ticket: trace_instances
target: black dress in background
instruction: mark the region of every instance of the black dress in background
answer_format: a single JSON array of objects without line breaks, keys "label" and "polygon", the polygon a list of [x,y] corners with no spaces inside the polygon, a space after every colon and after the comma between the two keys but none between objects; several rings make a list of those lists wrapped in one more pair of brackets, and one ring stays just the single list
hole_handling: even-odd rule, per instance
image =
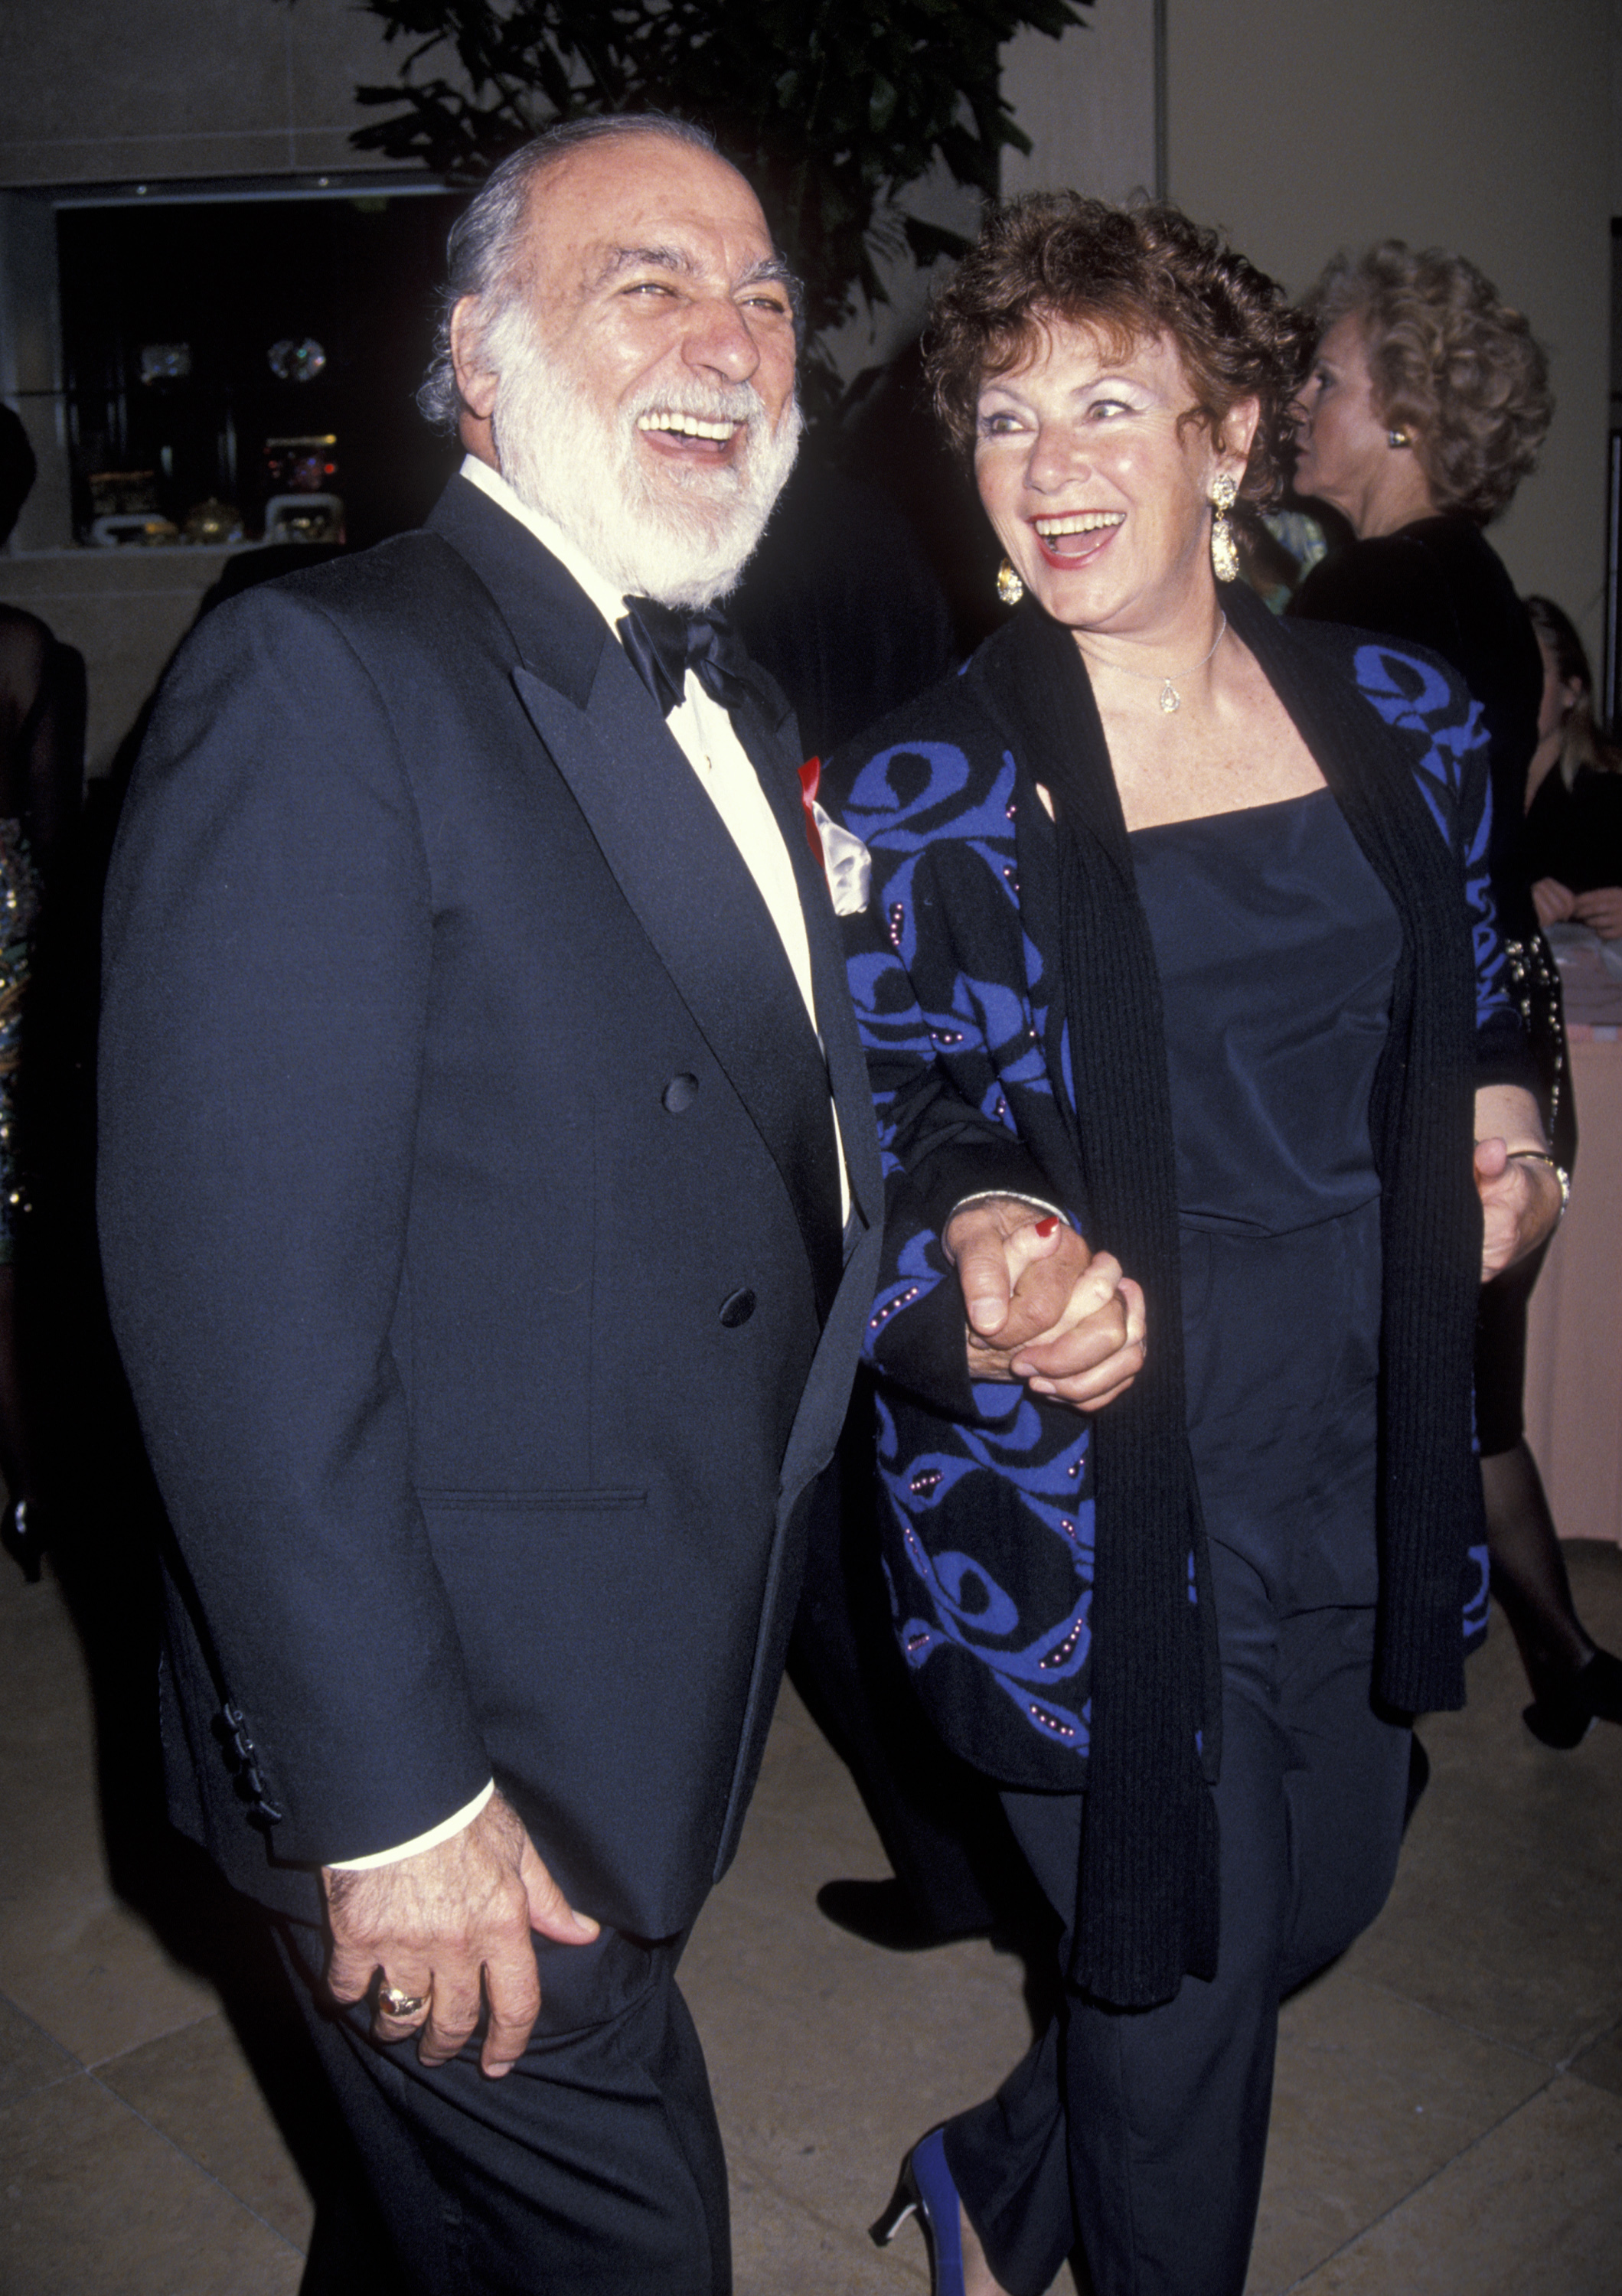
[{"label": "black dress in background", "polygon": [[[1483,709],[1489,734],[1493,814],[1488,869],[1506,955],[1547,1088],[1544,1116],[1561,1163],[1570,1168],[1577,1144],[1556,970],[1539,931],[1529,886],[1545,870],[1528,868],[1525,815],[1526,778],[1536,743],[1543,682],[1542,658],[1533,625],[1503,562],[1477,525],[1456,513],[1420,520],[1391,535],[1358,541],[1311,570],[1288,611],[1294,616],[1345,625],[1423,644],[1452,666]],[[1524,1437],[1523,1398],[1528,1303],[1544,1255],[1540,1250],[1484,1287],[1478,1324],[1476,1363],[1477,1417],[1481,1452],[1490,1457],[1514,1448]]]},{"label": "black dress in background", "polygon": [[1543,679],[1542,658],[1532,623],[1505,568],[1478,525],[1459,515],[1444,515],[1416,521],[1392,535],[1360,541],[1319,563],[1306,578],[1289,611],[1294,616],[1358,627],[1423,644],[1449,663],[1483,708],[1489,734],[1494,818],[1490,867],[1501,931],[1507,939],[1526,939],[1536,927],[1520,849],[1527,772],[1536,741]]},{"label": "black dress in background", "polygon": [[1521,858],[1531,883],[1551,877],[1576,894],[1622,884],[1622,773],[1586,766],[1580,767],[1569,789],[1557,768],[1551,770],[1539,787],[1526,815]]}]

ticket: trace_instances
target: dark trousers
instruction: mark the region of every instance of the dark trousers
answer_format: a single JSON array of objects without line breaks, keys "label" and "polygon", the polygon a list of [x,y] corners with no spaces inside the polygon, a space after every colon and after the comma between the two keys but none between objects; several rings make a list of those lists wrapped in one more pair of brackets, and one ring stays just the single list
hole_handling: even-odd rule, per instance
[{"label": "dark trousers", "polygon": [[[1383,1905],[1395,1871],[1404,1816],[1411,1732],[1372,1706],[1372,1609],[1335,1606],[1281,1614],[1258,1570],[1216,1544],[1211,1557],[1225,1666],[1224,1753],[1216,1799],[1221,1836],[1221,1940],[1217,1974],[1210,1983],[1186,1977],[1174,2001],[1150,2011],[1117,2013],[1073,1994],[995,2097],[949,2124],[946,2149],[957,2186],[998,2279],[1015,2296],[1041,2296],[1079,2242],[1098,2296],[1242,2296],[1269,2125],[1278,2001],[1351,1943]],[[1034,1873],[1067,1926],[1074,1920],[1083,1796],[1009,1792],[1004,1806]]]},{"label": "dark trousers", "polygon": [[372,2041],[365,2008],[338,2013],[320,1984],[324,1940],[312,1928],[277,1923],[274,1935],[324,2072],[359,2156],[369,2191],[348,2211],[350,2224],[372,2228],[380,2210],[395,2254],[356,2259],[360,2240],[318,2220],[305,2296],[387,2291],[391,2296],[726,2296],[732,2284],[725,2160],[698,2037],[674,1978],[683,1939],[649,1946],[605,1931],[594,1945],[574,1948],[536,1940],[544,1997],[541,2017],[523,2060],[499,2081],[479,2071],[477,2039],[446,2066],[423,2068],[414,2040],[385,2049]]}]

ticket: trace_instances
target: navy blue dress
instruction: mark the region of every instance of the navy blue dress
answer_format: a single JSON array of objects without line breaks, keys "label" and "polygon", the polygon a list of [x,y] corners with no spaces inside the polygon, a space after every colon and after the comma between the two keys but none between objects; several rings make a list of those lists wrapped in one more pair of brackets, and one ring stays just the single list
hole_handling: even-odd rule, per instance
[{"label": "navy blue dress", "polygon": [[1274,1601],[1290,1608],[1373,1603],[1377,1593],[1374,1532],[1380,1299],[1379,1183],[1370,1143],[1369,1104],[1400,946],[1395,910],[1327,790],[1282,803],[1134,832],[1130,845],[1161,980],[1176,1153],[1189,1426],[1208,1536],[1266,1574]]},{"label": "navy blue dress", "polygon": [[[1000,2283],[1020,2296],[1045,2290],[1080,2237],[1099,2296],[1241,2296],[1266,2149],[1279,1998],[1349,1944],[1384,1901],[1400,1840],[1409,1734],[1372,1706],[1380,1186],[1370,1144],[1369,1105],[1401,943],[1397,914],[1327,790],[1281,803],[1134,832],[1130,847],[1161,980],[1176,1152],[1190,1435],[1207,1528],[1224,1680],[1222,1770],[1216,1798],[1221,1837],[1221,1948],[1213,1981],[1187,1978],[1171,2003],[1125,2017],[1076,1995],[995,2095],[947,2126],[947,2161]],[[1067,1928],[1074,1915],[1083,1795],[1008,1790],[1003,1801],[1024,1853]]]}]

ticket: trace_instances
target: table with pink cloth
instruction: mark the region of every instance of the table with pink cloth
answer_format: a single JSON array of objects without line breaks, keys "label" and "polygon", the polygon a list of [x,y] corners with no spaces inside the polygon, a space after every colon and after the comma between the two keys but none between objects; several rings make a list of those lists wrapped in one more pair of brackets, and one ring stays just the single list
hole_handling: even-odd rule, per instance
[{"label": "table with pink cloth", "polygon": [[1573,1020],[1570,978],[1567,975],[1569,1051],[1580,1140],[1570,1206],[1552,1244],[1530,1303],[1525,1400],[1527,1437],[1542,1472],[1554,1519],[1562,1537],[1622,1542],[1622,1029]]}]

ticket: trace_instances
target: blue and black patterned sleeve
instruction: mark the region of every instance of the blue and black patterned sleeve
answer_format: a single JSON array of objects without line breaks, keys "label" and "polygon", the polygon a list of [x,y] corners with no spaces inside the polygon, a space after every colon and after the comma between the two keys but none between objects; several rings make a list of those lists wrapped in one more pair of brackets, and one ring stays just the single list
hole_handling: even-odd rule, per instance
[{"label": "blue and black patterned sleeve", "polygon": [[[872,858],[872,891],[866,911],[846,921],[848,974],[873,1092],[887,1191],[885,1257],[864,1350],[871,1364],[909,1391],[959,1421],[984,1415],[968,1376],[961,1294],[939,1240],[953,1210],[968,1196],[989,1193],[1047,1196],[1044,1173],[1013,1131],[997,1082],[1008,1032],[1028,1043],[1029,1016],[1018,992],[956,969],[949,949],[964,936],[984,950],[1008,939],[1005,909],[1003,847],[1012,852],[1006,796],[979,803],[971,760],[953,744],[921,742],[888,747],[854,764],[842,759],[843,820],[867,844]],[[942,871],[954,883],[951,902],[938,899]],[[984,831],[1000,832],[995,852]]]},{"label": "blue and black patterned sleeve", "polygon": [[1359,688],[1388,724],[1411,739],[1415,782],[1435,823],[1459,860],[1470,927],[1475,964],[1477,1074],[1479,1086],[1511,1083],[1537,1094],[1540,1081],[1524,1029],[1507,988],[1503,950],[1488,874],[1492,813],[1488,737],[1483,710],[1437,658],[1372,639],[1356,649],[1355,672]]}]

